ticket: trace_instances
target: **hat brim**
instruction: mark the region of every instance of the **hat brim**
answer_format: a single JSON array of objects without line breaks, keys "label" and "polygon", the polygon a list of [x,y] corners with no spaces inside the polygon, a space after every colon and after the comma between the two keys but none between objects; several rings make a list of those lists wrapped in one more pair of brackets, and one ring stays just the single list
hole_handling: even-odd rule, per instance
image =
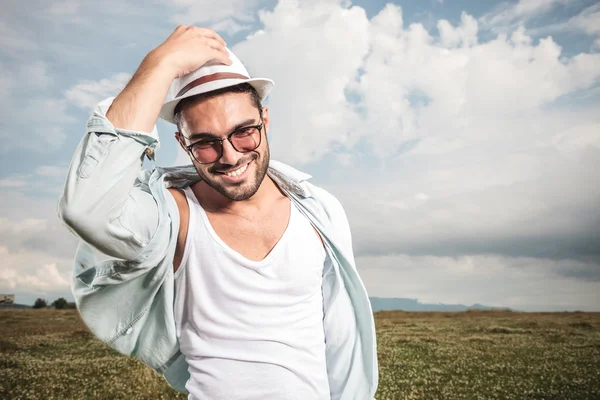
[{"label": "hat brim", "polygon": [[253,78],[251,79],[223,79],[211,82],[209,82],[191,89],[183,95],[165,103],[163,105],[159,115],[160,118],[168,122],[175,124],[174,119],[174,112],[177,105],[181,100],[198,94],[206,93],[224,88],[246,83],[250,84],[257,92],[262,103],[268,95],[275,84],[272,80],[264,78]]}]

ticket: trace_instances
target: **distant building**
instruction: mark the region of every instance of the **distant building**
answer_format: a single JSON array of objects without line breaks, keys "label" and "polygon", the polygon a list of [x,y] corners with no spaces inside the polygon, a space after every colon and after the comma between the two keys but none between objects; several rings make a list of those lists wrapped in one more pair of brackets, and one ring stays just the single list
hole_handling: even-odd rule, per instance
[{"label": "distant building", "polygon": [[0,304],[14,304],[14,300],[15,296],[14,294],[0,294]]}]

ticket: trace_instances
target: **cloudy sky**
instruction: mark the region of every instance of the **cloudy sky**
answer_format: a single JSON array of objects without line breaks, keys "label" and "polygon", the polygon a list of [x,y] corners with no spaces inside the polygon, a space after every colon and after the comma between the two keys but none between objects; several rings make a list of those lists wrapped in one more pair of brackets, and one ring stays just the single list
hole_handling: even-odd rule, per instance
[{"label": "cloudy sky", "polygon": [[[162,42],[179,23],[211,27],[220,33],[254,76],[271,77],[277,84],[269,100],[272,123],[270,138],[273,157],[313,174],[313,181],[336,194],[345,206],[351,222],[358,267],[371,296],[416,298],[423,302],[477,303],[527,310],[600,310],[600,4],[592,0],[525,0],[517,1],[435,0],[386,2],[379,0],[221,0],[217,8],[208,0],[156,0],[152,2],[31,1],[3,0],[0,9],[0,293],[16,293],[18,303],[31,303],[39,296],[52,300],[60,295],[70,298],[69,279],[76,242],[56,218],[56,204],[72,153],[84,133],[85,122],[95,102],[118,93],[146,53]],[[172,138],[173,127],[161,121],[162,147],[157,158],[158,165],[189,163]]]}]

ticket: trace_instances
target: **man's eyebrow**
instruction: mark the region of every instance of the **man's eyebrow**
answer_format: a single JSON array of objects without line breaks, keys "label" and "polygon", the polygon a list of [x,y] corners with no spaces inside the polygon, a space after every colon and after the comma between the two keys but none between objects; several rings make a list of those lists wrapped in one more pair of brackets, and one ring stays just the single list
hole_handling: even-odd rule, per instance
[{"label": "man's eyebrow", "polygon": [[[209,139],[219,139],[220,137],[213,133],[209,132],[196,132],[188,135],[188,140]],[[256,118],[251,118],[237,124],[230,129],[229,133],[233,132],[239,129],[247,126],[256,124]]]}]

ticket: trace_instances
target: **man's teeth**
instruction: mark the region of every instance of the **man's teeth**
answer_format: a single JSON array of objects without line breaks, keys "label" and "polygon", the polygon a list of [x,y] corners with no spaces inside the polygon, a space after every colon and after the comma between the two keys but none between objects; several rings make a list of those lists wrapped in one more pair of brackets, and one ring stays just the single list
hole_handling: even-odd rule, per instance
[{"label": "man's teeth", "polygon": [[248,164],[245,165],[241,167],[236,170],[229,172],[225,172],[224,174],[229,177],[233,177],[238,176],[244,173],[248,166]]}]

